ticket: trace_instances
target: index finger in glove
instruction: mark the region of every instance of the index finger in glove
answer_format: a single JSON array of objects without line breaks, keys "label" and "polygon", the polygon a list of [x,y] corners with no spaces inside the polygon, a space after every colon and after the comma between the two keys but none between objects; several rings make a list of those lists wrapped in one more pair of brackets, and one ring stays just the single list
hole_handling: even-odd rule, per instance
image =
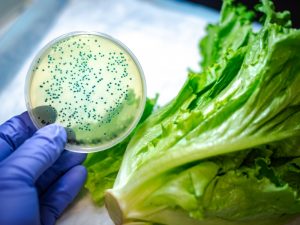
[{"label": "index finger in glove", "polygon": [[56,161],[63,151],[66,142],[67,136],[64,128],[55,124],[51,124],[37,131],[33,136],[33,137],[24,142],[17,150],[2,162],[5,167],[9,168],[6,173],[1,175],[10,178],[18,178],[27,181],[35,182],[40,175],[45,171]]},{"label": "index finger in glove", "polygon": [[13,117],[0,126],[0,161],[4,159],[9,155],[17,148],[27,139],[31,137],[36,130],[36,129],[32,122],[31,121],[27,112],[25,112],[20,115]]}]

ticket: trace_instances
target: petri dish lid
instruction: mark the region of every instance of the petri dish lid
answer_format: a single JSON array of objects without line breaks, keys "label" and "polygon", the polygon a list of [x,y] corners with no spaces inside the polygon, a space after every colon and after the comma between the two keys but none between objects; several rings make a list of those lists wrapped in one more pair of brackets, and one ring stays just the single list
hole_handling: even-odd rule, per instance
[{"label": "petri dish lid", "polygon": [[79,152],[92,152],[105,150],[124,140],[136,126],[142,115],[145,106],[146,96],[146,85],[142,69],[137,59],[129,49],[119,41],[105,34],[94,32],[71,32],[55,39],[42,48],[33,61],[27,74],[25,88],[25,96],[26,104],[30,117],[38,129],[54,122],[65,127],[68,137],[67,150]]}]

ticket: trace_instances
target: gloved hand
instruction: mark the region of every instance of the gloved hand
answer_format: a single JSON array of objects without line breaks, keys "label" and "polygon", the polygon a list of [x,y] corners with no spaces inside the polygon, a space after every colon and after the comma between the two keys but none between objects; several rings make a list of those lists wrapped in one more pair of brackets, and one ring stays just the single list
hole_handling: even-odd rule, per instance
[{"label": "gloved hand", "polygon": [[27,113],[24,113],[19,116],[16,116],[0,126],[0,225],[36,225],[40,224],[49,225],[53,225],[64,210],[72,201],[80,190],[86,179],[86,169],[80,165],[87,155],[64,151],[67,136],[64,128],[53,124],[45,127],[37,131],[32,123]]}]

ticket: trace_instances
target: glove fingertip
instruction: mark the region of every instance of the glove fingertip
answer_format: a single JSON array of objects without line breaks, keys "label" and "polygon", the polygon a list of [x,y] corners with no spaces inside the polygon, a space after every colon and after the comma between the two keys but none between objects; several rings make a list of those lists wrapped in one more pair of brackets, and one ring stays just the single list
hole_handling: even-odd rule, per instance
[{"label": "glove fingertip", "polygon": [[63,146],[63,148],[67,141],[67,134],[65,129],[61,126],[57,124],[51,124],[49,125],[44,127],[40,129],[37,133],[39,135],[45,136],[52,140],[56,143]]},{"label": "glove fingertip", "polygon": [[57,183],[57,184],[61,189],[62,187],[63,192],[66,192],[70,194],[70,196],[71,196],[75,197],[80,190],[84,184],[85,180],[86,182],[87,175],[87,171],[85,167],[81,165],[77,165],[72,168],[67,172],[61,178]]},{"label": "glove fingertip", "polygon": [[87,170],[83,165],[79,165],[73,168],[73,170],[75,170],[78,176],[78,178],[81,178],[81,182],[84,183],[87,177]]},{"label": "glove fingertip", "polygon": [[87,178],[87,171],[85,167],[81,165],[78,165],[69,170],[67,173],[68,175],[64,177],[67,178],[63,181],[66,182],[68,182],[68,185],[72,185],[73,188],[71,189],[70,187],[70,192],[71,196],[75,197],[81,189],[85,182]]}]

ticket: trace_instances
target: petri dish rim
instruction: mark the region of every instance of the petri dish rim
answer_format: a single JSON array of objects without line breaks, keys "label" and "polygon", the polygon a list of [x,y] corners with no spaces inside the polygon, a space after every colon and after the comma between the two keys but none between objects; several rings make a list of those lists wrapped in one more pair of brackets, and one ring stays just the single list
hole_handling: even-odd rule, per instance
[{"label": "petri dish rim", "polygon": [[32,105],[30,95],[30,86],[32,79],[32,71],[36,64],[38,60],[52,45],[60,41],[73,36],[82,35],[94,35],[103,38],[107,39],[117,45],[125,51],[130,56],[137,67],[140,76],[142,87],[142,97],[140,105],[134,120],[127,130],[124,134],[118,137],[103,145],[92,147],[85,147],[74,145],[67,143],[64,149],[71,151],[81,153],[89,153],[107,150],[112,147],[123,141],[132,131],[137,125],[144,111],[145,106],[146,102],[146,95],[147,91],[146,86],[146,82],[143,70],[137,58],[127,46],[117,39],[111,36],[104,33],[93,31],[74,31],[59,36],[50,41],[45,46],[41,48],[33,59],[26,74],[24,94],[26,107],[30,118],[36,128],[39,129],[43,127],[39,125],[35,118],[33,114]]}]

